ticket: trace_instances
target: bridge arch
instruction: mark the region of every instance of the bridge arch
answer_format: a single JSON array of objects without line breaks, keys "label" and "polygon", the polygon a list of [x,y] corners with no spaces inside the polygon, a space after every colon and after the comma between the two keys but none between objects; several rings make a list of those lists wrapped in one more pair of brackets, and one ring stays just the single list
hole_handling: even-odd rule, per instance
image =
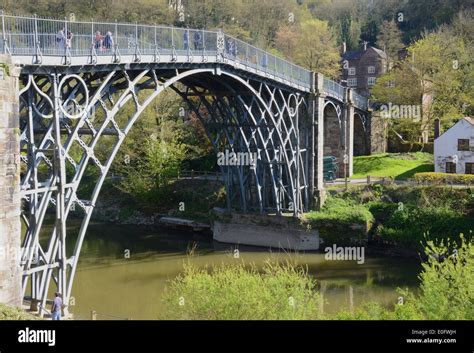
[{"label": "bridge arch", "polygon": [[323,116],[324,122],[324,156],[333,156],[337,158],[339,168],[337,177],[342,177],[344,174],[344,154],[345,136],[344,131],[345,127],[344,118],[341,106],[342,105],[327,99],[324,104]]},{"label": "bridge arch", "polygon": [[368,143],[368,133],[369,135],[367,117],[365,114],[355,111],[354,114],[354,133],[353,148],[353,152],[354,156],[360,156],[369,154]]},{"label": "bridge arch", "polygon": [[[22,77],[24,86],[20,93],[22,142],[22,149],[28,152],[21,156],[25,166],[22,178],[22,187],[37,190],[23,197],[24,211],[22,217],[26,227],[22,247],[22,293],[24,298],[28,287],[31,291],[31,297],[45,305],[50,285],[53,280],[67,303],[70,297],[79,255],[89,222],[100,191],[109,170],[124,140],[145,109],[167,88],[171,88],[181,96],[202,123],[217,153],[224,146],[235,152],[257,153],[255,169],[244,166],[227,167],[231,175],[226,186],[229,195],[228,206],[246,211],[250,209],[265,212],[273,211],[298,213],[309,205],[309,193],[303,165],[304,155],[301,145],[300,126],[307,108],[304,95],[296,94],[263,81],[242,78],[234,72],[214,66],[176,70],[149,68],[118,69],[103,72],[99,71],[79,73],[30,74]],[[68,215],[76,204],[84,211],[82,223],[76,236],[72,255],[66,240]],[[79,198],[77,191],[90,165],[97,169],[97,182],[88,200]],[[47,210],[54,206],[58,215],[47,244],[40,244],[39,238]],[[95,150],[105,136],[113,137],[109,156],[99,156]],[[132,107],[130,115],[123,117],[118,113],[127,107]],[[202,113],[202,107],[208,113],[207,119]],[[71,106],[76,110],[72,113],[67,112]],[[83,151],[75,156],[73,150]],[[94,114],[99,109],[103,114]]]}]

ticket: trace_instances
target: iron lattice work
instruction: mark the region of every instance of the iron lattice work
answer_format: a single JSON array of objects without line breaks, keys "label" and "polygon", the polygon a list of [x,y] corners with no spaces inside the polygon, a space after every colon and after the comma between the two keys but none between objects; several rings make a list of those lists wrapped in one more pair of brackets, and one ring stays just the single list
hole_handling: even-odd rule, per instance
[{"label": "iron lattice work", "polygon": [[[83,240],[102,185],[122,143],[143,111],[164,89],[171,89],[178,93],[201,122],[216,152],[225,150],[252,153],[257,157],[255,166],[221,166],[227,193],[227,207],[245,212],[289,212],[296,215],[308,209],[311,197],[310,166],[311,122],[308,113],[308,95],[265,81],[242,77],[233,72],[214,67],[189,68],[181,70],[163,67],[145,68],[138,66],[129,68],[119,67],[111,70],[57,71],[23,74],[20,78],[23,87],[20,92],[21,158],[22,162],[21,189],[23,206],[22,217],[24,224],[21,265],[23,269],[22,285],[23,297],[38,300],[44,308],[51,289],[55,287],[63,294],[65,304],[69,303],[74,277]],[[71,212],[83,219],[77,232],[67,226]],[[88,192],[81,189],[82,180],[95,176],[95,188]],[[54,215],[54,221],[50,228],[46,226],[48,214]]]}]

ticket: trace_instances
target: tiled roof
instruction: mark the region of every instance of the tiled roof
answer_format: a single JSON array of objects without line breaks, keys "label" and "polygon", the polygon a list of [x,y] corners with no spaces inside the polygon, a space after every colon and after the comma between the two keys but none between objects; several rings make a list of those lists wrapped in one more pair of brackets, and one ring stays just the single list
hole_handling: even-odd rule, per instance
[{"label": "tiled roof", "polygon": [[[342,59],[345,60],[357,60],[366,52],[363,50],[359,50],[357,51],[347,51],[346,53],[342,54]],[[368,51],[370,49],[372,49],[380,56],[384,58],[387,58],[387,56],[385,52],[377,48],[373,47],[368,47]]]},{"label": "tiled roof", "polygon": [[360,58],[364,52],[365,51],[348,51],[342,55],[343,60],[356,60],[360,59]]}]

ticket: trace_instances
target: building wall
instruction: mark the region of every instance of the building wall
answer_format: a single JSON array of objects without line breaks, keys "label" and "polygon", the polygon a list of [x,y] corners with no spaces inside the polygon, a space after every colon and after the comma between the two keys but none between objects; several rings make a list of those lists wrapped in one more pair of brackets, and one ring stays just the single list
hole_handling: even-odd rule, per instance
[{"label": "building wall", "polygon": [[[465,162],[474,163],[474,125],[463,119],[433,142],[434,144],[434,156],[435,172],[445,172],[446,162],[456,162],[456,157],[457,155],[456,172],[460,174],[465,174]],[[470,139],[471,151],[458,151],[458,139]]]},{"label": "building wall", "polygon": [[[347,87],[353,88],[360,94],[367,96],[371,95],[370,94],[370,90],[373,86],[368,86],[368,77],[378,77],[385,73],[387,64],[385,59],[380,56],[373,48],[369,48],[361,55],[359,59],[352,60],[348,60],[348,67],[356,67],[356,75],[348,75],[349,70],[344,68],[343,73],[343,81],[353,77],[357,78],[357,87],[349,86]],[[369,66],[375,66],[375,73],[368,73]]]},{"label": "building wall", "polygon": [[19,256],[21,231],[20,216],[20,165],[19,124],[19,97],[18,78],[15,67],[10,64],[10,57],[0,55],[0,62],[0,189],[0,303],[6,303],[16,305],[21,305],[21,276]]}]

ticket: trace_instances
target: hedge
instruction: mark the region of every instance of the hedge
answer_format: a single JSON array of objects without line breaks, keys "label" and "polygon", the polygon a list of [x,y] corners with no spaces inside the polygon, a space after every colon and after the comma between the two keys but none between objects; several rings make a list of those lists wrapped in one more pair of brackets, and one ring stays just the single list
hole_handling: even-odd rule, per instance
[{"label": "hedge", "polygon": [[456,174],[436,172],[424,172],[420,173],[416,173],[414,176],[415,180],[420,183],[426,182],[437,183],[443,183],[466,184],[470,184],[474,185],[474,174]]}]

